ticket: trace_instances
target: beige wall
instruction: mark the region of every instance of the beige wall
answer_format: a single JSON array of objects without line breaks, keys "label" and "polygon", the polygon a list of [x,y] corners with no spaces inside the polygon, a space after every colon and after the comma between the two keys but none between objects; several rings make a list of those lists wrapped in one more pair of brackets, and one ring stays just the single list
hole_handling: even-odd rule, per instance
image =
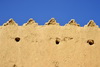
[{"label": "beige wall", "polygon": [[[89,21],[89,23],[83,27],[81,27],[73,20],[69,21],[69,23],[64,26],[60,26],[53,17],[52,19],[48,21],[45,25],[38,25],[35,21],[31,19],[26,23],[22,26],[18,26],[18,25],[15,21],[11,19],[1,26],[0,27],[0,67],[100,67],[100,28],[95,24],[93,20]],[[16,39],[15,41],[16,37],[18,37],[17,40]],[[20,37],[20,41],[19,39]]]}]

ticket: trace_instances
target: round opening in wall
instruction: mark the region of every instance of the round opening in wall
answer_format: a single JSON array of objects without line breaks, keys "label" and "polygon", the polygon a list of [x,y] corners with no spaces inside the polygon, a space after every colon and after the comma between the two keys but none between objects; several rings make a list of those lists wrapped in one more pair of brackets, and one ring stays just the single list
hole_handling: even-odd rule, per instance
[{"label": "round opening in wall", "polygon": [[60,42],[60,38],[56,38],[55,42],[57,46]]},{"label": "round opening in wall", "polygon": [[59,44],[59,42],[60,41],[56,40],[56,44]]},{"label": "round opening in wall", "polygon": [[17,36],[15,39],[16,42],[19,42],[20,40],[19,36],[18,38]]},{"label": "round opening in wall", "polygon": [[93,45],[94,44],[94,40],[89,40],[86,42],[90,44],[88,45]]},{"label": "round opening in wall", "polygon": [[57,46],[60,42],[60,39],[58,38],[56,38],[55,42]]}]

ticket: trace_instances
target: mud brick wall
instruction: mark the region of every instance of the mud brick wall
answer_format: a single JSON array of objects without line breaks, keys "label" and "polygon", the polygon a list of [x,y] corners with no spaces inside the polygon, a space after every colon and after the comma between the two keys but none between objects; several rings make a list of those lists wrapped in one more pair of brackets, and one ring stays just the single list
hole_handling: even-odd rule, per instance
[{"label": "mud brick wall", "polygon": [[60,26],[60,24],[56,22],[57,21],[53,18],[52,18],[44,25],[38,25],[33,19],[29,19],[29,21],[21,26],[19,26],[12,18],[1,26],[0,27],[0,67],[100,67],[100,28],[95,23],[93,20],[90,20],[88,24],[83,27],[80,27],[80,25],[76,23],[77,22],[73,19],[63,26]]}]

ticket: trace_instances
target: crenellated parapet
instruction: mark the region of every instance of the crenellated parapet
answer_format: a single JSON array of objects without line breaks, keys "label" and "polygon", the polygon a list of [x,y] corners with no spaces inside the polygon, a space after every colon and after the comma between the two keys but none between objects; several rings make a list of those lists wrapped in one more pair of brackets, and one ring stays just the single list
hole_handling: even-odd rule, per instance
[{"label": "crenellated parapet", "polygon": [[[23,26],[31,26],[29,25],[34,26],[40,26],[38,24],[34,19],[30,18],[27,22],[22,25]],[[45,23],[45,25],[55,25],[60,26],[59,22],[58,24],[55,18],[51,18],[48,22]],[[74,19],[71,19],[68,23],[63,26],[75,26],[80,27],[80,23],[79,25]],[[3,24],[3,26],[6,26],[10,25],[14,26],[18,26],[18,25],[13,19],[9,19],[6,23]],[[84,27],[94,27],[99,28],[98,24],[97,26],[96,23],[93,21],[95,20],[90,20],[87,25],[84,25]]]}]

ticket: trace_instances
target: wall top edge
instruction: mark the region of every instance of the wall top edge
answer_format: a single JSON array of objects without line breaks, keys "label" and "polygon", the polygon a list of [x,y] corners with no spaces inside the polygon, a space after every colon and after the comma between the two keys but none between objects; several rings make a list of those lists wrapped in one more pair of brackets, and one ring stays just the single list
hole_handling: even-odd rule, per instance
[{"label": "wall top edge", "polygon": [[[44,27],[44,25],[49,26],[62,26],[58,23],[57,22],[55,18],[51,18],[50,20],[43,25]],[[42,25],[38,25],[38,24],[34,19],[30,18],[27,22],[22,25],[23,26],[40,26]],[[1,26],[19,26],[12,18],[10,19],[5,23]],[[76,19],[71,19],[68,23],[63,26],[75,26],[80,27],[80,23],[79,25],[75,20]],[[94,27],[99,28],[98,24],[97,26],[96,23],[95,24],[94,20],[91,20],[87,23],[88,24],[83,26],[86,27]]]}]

